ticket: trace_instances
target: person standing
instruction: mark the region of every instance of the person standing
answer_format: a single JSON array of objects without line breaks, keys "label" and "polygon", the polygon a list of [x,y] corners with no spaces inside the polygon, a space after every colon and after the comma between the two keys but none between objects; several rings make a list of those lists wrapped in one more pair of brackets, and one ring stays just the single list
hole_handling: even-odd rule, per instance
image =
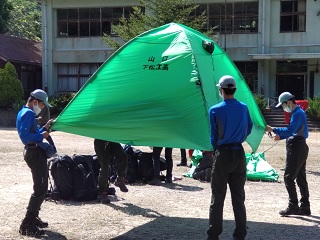
[{"label": "person standing", "polygon": [[16,126],[19,136],[24,146],[24,159],[31,171],[33,180],[33,192],[30,198],[25,218],[23,219],[18,232],[23,235],[43,235],[45,231],[38,229],[48,227],[48,223],[41,220],[38,215],[39,215],[40,208],[46,196],[48,188],[48,177],[47,158],[36,144],[49,137],[49,133],[48,130],[53,120],[51,119],[41,128],[39,130],[35,116],[39,114],[41,110],[44,106],[51,107],[51,106],[48,102],[48,98],[47,93],[40,89],[36,89],[31,93],[25,106],[21,109],[17,115]]},{"label": "person standing", "polygon": [[[266,127],[266,131],[275,133],[274,140],[276,141],[286,139],[286,163],[284,175],[284,181],[289,197],[288,207],[279,212],[280,216],[293,215],[311,215],[308,185],[306,177],[306,160],[308,156],[309,149],[306,140],[308,136],[308,127],[305,112],[296,104],[294,95],[288,92],[283,92],[279,97],[277,107],[282,106],[283,110],[289,113],[292,113],[289,126],[285,127],[272,127],[268,125]],[[300,204],[300,208],[299,205],[296,189],[295,180],[300,190],[301,195]]]},{"label": "person standing", "polygon": [[[98,196],[102,197],[107,195],[109,186],[109,171],[111,159],[115,157],[115,165],[117,173],[117,178],[114,182],[115,186],[119,187],[121,192],[128,192],[128,189],[125,184],[125,177],[127,172],[128,164],[128,156],[122,147],[121,144],[109,141],[102,140],[98,139],[94,139],[94,149],[101,165],[98,180]],[[106,201],[106,199],[108,198],[104,197]]]},{"label": "person standing", "polygon": [[[153,159],[154,179],[149,182],[150,185],[156,185],[156,186],[161,184],[160,175],[160,157],[163,147],[153,147],[152,159]],[[167,167],[166,171],[166,175],[165,182],[168,183],[172,183],[172,173],[173,169],[172,148],[167,148],[166,146],[165,151],[165,156]]]},{"label": "person standing", "polygon": [[181,166],[187,166],[187,162],[186,149],[184,149],[180,148],[180,152],[181,156],[180,164],[179,162],[176,166],[180,167]]},{"label": "person standing", "polygon": [[219,235],[222,233],[223,217],[223,207],[228,184],[230,189],[236,225],[233,235],[233,239],[244,239],[247,233],[246,224],[245,194],[244,187],[246,179],[246,166],[245,153],[242,144],[251,132],[253,124],[250,117],[247,105],[235,99],[234,94],[236,91],[236,82],[232,76],[227,75],[222,77],[217,85],[219,88],[219,93],[223,100],[222,102],[213,106],[209,110],[210,132],[210,140],[214,150],[213,157],[213,162],[211,176],[211,186],[212,192],[211,203],[209,211],[209,228],[207,232],[208,240],[212,240],[219,239]]}]

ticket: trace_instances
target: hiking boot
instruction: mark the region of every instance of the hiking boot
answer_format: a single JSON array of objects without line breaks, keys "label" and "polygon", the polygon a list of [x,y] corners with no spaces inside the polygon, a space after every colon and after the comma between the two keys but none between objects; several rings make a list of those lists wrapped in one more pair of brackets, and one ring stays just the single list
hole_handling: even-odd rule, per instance
[{"label": "hiking boot", "polygon": [[311,215],[311,212],[310,207],[301,207],[299,208],[300,212],[300,215],[304,215],[307,216]]},{"label": "hiking boot", "polygon": [[48,222],[45,222],[40,219],[40,217],[36,217],[33,221],[33,223],[36,227],[43,228],[47,228],[48,226]]},{"label": "hiking boot", "polygon": [[147,183],[150,185],[158,186],[161,185],[161,180],[157,178],[155,178]]},{"label": "hiking boot", "polygon": [[125,184],[125,180],[122,176],[122,178],[117,178],[114,184],[116,186],[120,188],[120,191],[124,192],[128,192],[128,189]]},{"label": "hiking boot", "polygon": [[45,232],[44,231],[39,229],[38,227],[33,224],[32,224],[29,222],[23,222],[20,226],[19,232],[21,235],[32,236],[40,236],[45,234]]},{"label": "hiking boot", "polygon": [[300,215],[300,210],[298,206],[291,206],[289,205],[286,209],[279,211],[279,213],[281,216],[294,215]]}]

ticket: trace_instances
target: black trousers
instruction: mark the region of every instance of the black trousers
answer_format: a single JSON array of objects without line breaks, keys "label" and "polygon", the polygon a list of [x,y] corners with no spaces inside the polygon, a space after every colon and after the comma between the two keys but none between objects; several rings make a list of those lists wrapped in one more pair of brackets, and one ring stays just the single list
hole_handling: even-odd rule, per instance
[{"label": "black trousers", "polygon": [[24,153],[24,159],[28,166],[31,170],[33,181],[33,192],[30,198],[28,206],[27,211],[37,216],[41,206],[46,196],[48,188],[48,172],[47,159],[43,153],[36,146],[34,147],[25,148]]},{"label": "black trousers", "polygon": [[94,149],[101,165],[98,180],[98,186],[100,190],[109,186],[109,169],[110,163],[112,158],[115,158],[115,165],[118,177],[121,178],[126,176],[128,165],[128,156],[122,147],[120,143],[110,142],[98,139],[94,139]]},{"label": "black trousers", "polygon": [[284,176],[284,180],[285,184],[289,197],[289,206],[298,206],[298,199],[295,182],[295,180],[300,190],[301,197],[300,202],[302,207],[310,207],[309,197],[309,193],[308,184],[306,178],[306,160],[308,156],[309,149],[307,144],[306,144],[305,140],[294,140],[292,141],[287,141],[286,147],[287,153],[286,160],[286,164]]},{"label": "black trousers", "polygon": [[[160,179],[160,157],[163,147],[153,147],[153,154],[152,154],[154,170],[154,177],[158,179]],[[165,157],[167,165],[166,176],[169,178],[173,177],[172,176],[173,165],[172,152],[173,149],[171,148],[165,148]]]},{"label": "black trousers", "polygon": [[223,212],[224,202],[228,184],[230,190],[236,226],[233,236],[239,239],[241,239],[245,237],[247,233],[246,226],[246,211],[244,202],[245,200],[245,194],[244,187],[246,179],[246,164],[245,155],[243,147],[240,144],[239,147],[219,147],[214,150],[213,160],[211,182],[212,194],[211,203],[209,211],[209,228],[207,232],[208,236],[208,240],[218,239],[219,235],[222,233],[223,225]]}]

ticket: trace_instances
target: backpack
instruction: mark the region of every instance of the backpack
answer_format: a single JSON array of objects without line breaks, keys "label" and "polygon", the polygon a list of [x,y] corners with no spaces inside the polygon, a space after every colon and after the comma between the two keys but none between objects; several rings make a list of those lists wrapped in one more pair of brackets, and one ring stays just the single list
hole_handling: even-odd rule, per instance
[{"label": "backpack", "polygon": [[74,166],[73,171],[73,196],[76,201],[88,201],[95,200],[97,197],[97,184],[94,173],[92,168],[93,160],[93,156],[91,155],[73,155]]},{"label": "backpack", "polygon": [[64,156],[59,156],[52,159],[49,163],[50,172],[52,177],[54,181],[54,187],[51,193],[51,195],[55,195],[55,198],[60,198],[65,200],[69,200],[72,199],[73,195],[73,161],[71,157],[67,155],[62,155]]},{"label": "backpack", "polygon": [[127,170],[126,179],[128,182],[129,183],[133,183],[139,180],[140,180],[139,172],[138,159],[138,155],[142,152],[138,149],[136,149],[129,145],[125,145],[124,147],[124,151],[127,153],[128,157],[128,166]]},{"label": "backpack", "polygon": [[[142,152],[138,155],[139,165],[139,174],[141,178],[147,181],[152,181],[150,180],[154,179],[154,172],[152,154],[154,153]],[[163,171],[167,169],[167,166],[166,161],[164,158],[160,157],[160,171]]]}]

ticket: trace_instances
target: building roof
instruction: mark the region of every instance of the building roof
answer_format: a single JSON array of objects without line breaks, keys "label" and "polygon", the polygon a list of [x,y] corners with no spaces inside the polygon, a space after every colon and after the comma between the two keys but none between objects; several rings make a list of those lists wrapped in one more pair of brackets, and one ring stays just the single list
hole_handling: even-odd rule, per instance
[{"label": "building roof", "polygon": [[21,63],[30,64],[41,65],[42,61],[42,48],[41,41],[36,41],[23,38],[19,37],[0,34],[0,59],[14,63]]}]

